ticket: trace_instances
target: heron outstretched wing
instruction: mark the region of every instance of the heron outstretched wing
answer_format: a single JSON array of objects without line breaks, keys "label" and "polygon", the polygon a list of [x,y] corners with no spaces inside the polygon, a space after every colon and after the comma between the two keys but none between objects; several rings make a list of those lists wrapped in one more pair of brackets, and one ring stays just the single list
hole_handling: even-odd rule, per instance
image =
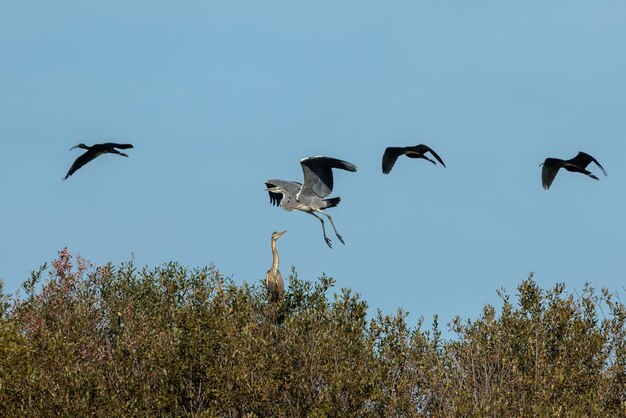
[{"label": "heron outstretched wing", "polygon": [[289,196],[294,199],[297,194],[301,188],[301,183],[277,179],[272,179],[266,181],[267,190],[270,197],[270,202],[272,205],[279,206],[282,200],[285,195]]},{"label": "heron outstretched wing", "polygon": [[300,162],[303,170],[304,180],[302,187],[298,195],[304,194],[309,195],[313,194],[323,198],[329,195],[333,188],[333,178],[332,169],[335,168],[346,170],[355,173],[357,169],[355,165],[345,161],[328,157],[320,156],[303,158]]},{"label": "heron outstretched wing", "polygon": [[558,159],[552,158],[547,158],[543,164],[542,173],[542,185],[544,189],[548,190],[557,174],[560,168],[562,161]]}]

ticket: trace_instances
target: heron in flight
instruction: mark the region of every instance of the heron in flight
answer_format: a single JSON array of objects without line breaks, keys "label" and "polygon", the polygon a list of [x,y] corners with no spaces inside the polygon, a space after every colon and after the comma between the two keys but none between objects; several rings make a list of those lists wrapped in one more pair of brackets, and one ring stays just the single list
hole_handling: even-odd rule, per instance
[{"label": "heron in flight", "polygon": [[304,174],[304,183],[275,179],[265,181],[271,204],[282,207],[285,211],[299,210],[316,217],[321,223],[324,239],[328,246],[332,248],[331,240],[326,235],[323,219],[315,213],[320,213],[328,218],[339,241],[345,245],[344,241],[338,232],[331,217],[322,210],[337,206],[340,201],[340,197],[326,198],[333,190],[333,168],[341,169],[352,172],[356,172],[356,166],[348,162],[324,156],[317,156],[302,159],[300,163]]},{"label": "heron in flight", "polygon": [[87,151],[77,158],[72,165],[64,179],[66,179],[83,166],[89,162],[102,154],[111,153],[126,157],[128,157],[128,155],[117,150],[116,148],[125,149],[133,148],[133,144],[124,144],[110,143],[96,144],[92,146],[88,146],[82,143],[69,149],[79,148],[87,150]]},{"label": "heron in flight", "polygon": [[283,234],[288,231],[285,230],[281,232],[273,232],[271,236],[271,247],[273,258],[271,268],[267,271],[266,278],[266,286],[268,293],[271,302],[276,302],[284,295],[284,283],[279,268],[279,256],[277,251],[276,242]]},{"label": "heron in flight", "polygon": [[420,143],[420,145],[404,147],[387,147],[383,155],[382,162],[382,170],[384,174],[388,174],[392,169],[399,156],[404,155],[410,158],[420,158],[425,159],[436,165],[436,162],[426,156],[425,153],[430,152],[434,158],[446,168],[445,164],[436,152],[426,145]]},{"label": "heron in flight", "polygon": [[593,161],[607,177],[607,173],[600,163],[592,156],[584,152],[580,152],[573,158],[568,160],[564,160],[556,158],[548,158],[539,166],[543,165],[542,172],[542,184],[544,189],[548,190],[561,167],[571,172],[578,172],[586,175],[596,180],[600,179],[585,168]]}]

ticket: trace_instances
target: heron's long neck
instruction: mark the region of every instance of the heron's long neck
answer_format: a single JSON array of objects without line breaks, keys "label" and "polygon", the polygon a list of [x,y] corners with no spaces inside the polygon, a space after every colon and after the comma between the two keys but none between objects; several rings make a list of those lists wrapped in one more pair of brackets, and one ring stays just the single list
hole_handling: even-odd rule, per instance
[{"label": "heron's long neck", "polygon": [[271,266],[272,271],[278,271],[279,265],[279,257],[276,246],[276,240],[272,239],[271,243],[271,247],[273,256],[272,268]]}]

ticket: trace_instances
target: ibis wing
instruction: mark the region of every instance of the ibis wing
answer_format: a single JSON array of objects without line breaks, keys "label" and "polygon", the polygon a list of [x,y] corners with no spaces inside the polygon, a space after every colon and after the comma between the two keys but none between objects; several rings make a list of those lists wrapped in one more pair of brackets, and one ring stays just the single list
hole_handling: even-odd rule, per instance
[{"label": "ibis wing", "polygon": [[544,161],[542,172],[542,184],[544,189],[548,190],[557,174],[560,168],[560,165],[556,159],[549,158]]},{"label": "ibis wing", "polygon": [[594,158],[593,161],[601,170],[605,176],[609,176],[608,175],[606,171],[600,163]]},{"label": "ibis wing", "polygon": [[79,169],[92,160],[100,154],[98,154],[89,150],[84,153],[75,160],[64,179],[66,179]]},{"label": "ibis wing", "polygon": [[607,175],[606,171],[598,161],[592,156],[584,152],[579,152],[575,157],[567,161],[567,162],[572,164],[584,170],[591,162],[594,162],[602,171],[605,176]]},{"label": "ibis wing", "polygon": [[382,160],[382,170],[384,174],[388,174],[392,169],[395,163],[400,155],[404,154],[404,148],[398,147],[389,147],[385,149]]},{"label": "ibis wing", "polygon": [[583,152],[579,152],[575,157],[569,160],[567,160],[567,162],[576,166],[583,169],[587,167],[594,159],[591,155],[588,154]]},{"label": "ibis wing", "polygon": [[[595,163],[601,170],[605,176],[607,176],[607,172],[606,171],[600,163],[592,156],[588,154],[581,152],[578,153],[577,157],[582,154],[587,159],[591,162],[591,161]],[[589,164],[589,162],[586,163]]]},{"label": "ibis wing", "polygon": [[109,143],[105,143],[100,145],[104,146],[102,147],[110,148],[129,149],[135,147],[131,144],[127,144]]},{"label": "ibis wing", "polygon": [[345,161],[328,157],[318,156],[316,157],[303,158],[300,162],[303,170],[304,180],[302,187],[299,193],[304,194],[313,194],[323,198],[327,196],[332,192],[333,186],[333,178],[332,169],[336,168],[354,172],[357,170],[355,165]]},{"label": "ibis wing", "polygon": [[437,153],[429,147],[425,145],[421,144],[420,146],[425,148],[425,151],[423,152],[429,152],[445,167],[446,167],[445,163],[443,161]]}]

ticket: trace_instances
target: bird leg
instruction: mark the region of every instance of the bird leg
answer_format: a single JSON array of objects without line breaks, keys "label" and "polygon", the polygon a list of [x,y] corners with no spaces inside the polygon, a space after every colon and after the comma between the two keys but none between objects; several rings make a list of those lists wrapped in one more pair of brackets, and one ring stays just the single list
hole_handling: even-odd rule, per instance
[{"label": "bird leg", "polygon": [[340,234],[338,233],[331,216],[324,212],[319,212],[321,213],[329,219],[331,223],[331,227],[332,226],[335,233],[340,242],[345,245],[345,243]]},{"label": "bird leg", "polygon": [[598,180],[599,180],[599,178],[589,171],[584,168],[576,166],[577,165],[571,164],[567,164],[563,167],[569,171],[573,171],[568,169],[570,168],[568,167],[573,167],[575,171],[579,172],[588,176],[593,179]]},{"label": "bird leg", "polygon": [[[310,212],[305,212],[315,217],[319,220],[320,220],[322,227],[324,239],[327,245],[331,248],[332,248],[331,240],[326,236],[325,230],[324,223],[323,219],[318,216],[313,212],[312,211]],[[332,219],[331,222],[332,224]]]},{"label": "bird leg", "polygon": [[128,155],[119,151],[115,150],[116,149],[112,149],[108,152],[112,153],[122,156],[128,157]]},{"label": "bird leg", "polygon": [[424,155],[423,155],[420,157],[429,161],[435,165],[436,165],[436,162],[429,158]]}]

